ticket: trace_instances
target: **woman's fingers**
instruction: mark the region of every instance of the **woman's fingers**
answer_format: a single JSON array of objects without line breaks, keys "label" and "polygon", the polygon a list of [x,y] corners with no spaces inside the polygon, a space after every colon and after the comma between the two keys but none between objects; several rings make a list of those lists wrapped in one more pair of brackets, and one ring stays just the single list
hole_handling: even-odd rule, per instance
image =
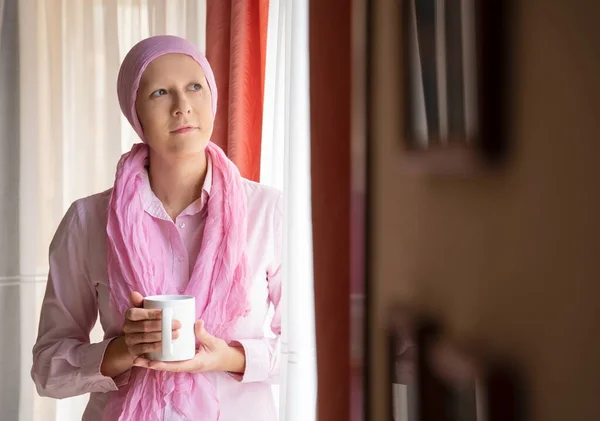
[{"label": "woman's fingers", "polygon": [[146,320],[144,321],[139,321],[135,322],[131,321],[126,321],[123,327],[123,330],[125,334],[145,333],[160,332],[162,328],[161,321],[151,320]]},{"label": "woman's fingers", "polygon": [[[134,356],[138,356],[161,349],[162,333],[162,310],[156,309],[130,308],[125,315],[125,322],[123,326],[124,339],[130,354]],[[181,323],[177,320],[172,321],[172,338],[176,340],[179,336],[178,328],[181,329]]]},{"label": "woman's fingers", "polygon": [[[142,333],[161,332],[162,328],[162,321],[158,320],[131,321],[127,320],[123,326],[123,330],[125,334],[136,333]],[[172,329],[175,330],[181,328],[181,323],[175,319],[172,323]]]},{"label": "woman's fingers", "polygon": [[139,292],[133,291],[135,292],[131,292],[130,297],[131,304],[135,307],[143,307],[144,298]]},{"label": "woman's fingers", "polygon": [[[153,332],[151,333],[140,333],[130,334],[125,336],[125,341],[128,346],[133,346],[142,343],[150,343],[159,342],[162,340],[162,336],[161,332]],[[172,339],[177,339],[179,336],[179,331],[175,329],[172,333]]]},{"label": "woman's fingers", "polygon": [[[161,349],[161,344],[162,336],[161,332],[154,332],[152,333],[141,333],[125,335],[125,341],[130,353],[135,356],[141,355]],[[179,336],[179,331],[175,329],[172,333],[172,339],[177,339]]]},{"label": "woman's fingers", "polygon": [[136,333],[130,334],[125,336],[125,341],[128,346],[131,347],[141,343],[149,343],[160,342],[162,338],[161,332],[154,332],[150,333]]},{"label": "woman's fingers", "polygon": [[139,356],[142,355],[159,350],[161,347],[161,342],[156,342],[152,343],[142,343],[129,347],[130,353],[135,356]]},{"label": "woman's fingers", "polygon": [[155,320],[162,320],[162,310],[158,309],[131,308],[126,311],[125,316],[126,320],[132,321]]}]

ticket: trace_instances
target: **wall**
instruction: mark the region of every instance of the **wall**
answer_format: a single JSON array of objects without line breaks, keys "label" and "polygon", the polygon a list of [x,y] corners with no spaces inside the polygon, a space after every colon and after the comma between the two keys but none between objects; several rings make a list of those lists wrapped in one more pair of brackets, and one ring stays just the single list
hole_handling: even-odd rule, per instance
[{"label": "wall", "polygon": [[430,180],[406,173],[400,144],[402,128],[399,53],[399,1],[379,0],[373,2],[374,54],[371,86],[373,95],[372,147],[373,239],[371,330],[372,395],[371,420],[386,419],[385,340],[383,330],[387,305],[397,301],[408,302],[439,315],[459,340],[473,340],[483,349],[517,359],[523,364],[530,379],[532,421],[599,420],[600,412],[597,395],[600,385],[600,269],[598,254],[600,250],[600,105],[600,3],[582,0],[538,0],[518,1],[510,27],[516,42],[511,56],[515,77],[510,106],[512,157],[505,170],[461,180]]},{"label": "wall", "polygon": [[3,314],[12,314],[11,318],[3,317],[0,322],[0,361],[8,362],[0,365],[0,379],[12,379],[12,381],[0,381],[0,420],[10,420],[17,419],[19,408],[19,383],[13,379],[19,379],[20,370],[20,313],[19,306],[20,302],[18,229],[19,225],[19,151],[18,134],[19,126],[18,87],[18,69],[16,65],[18,57],[17,1],[4,1],[4,8],[0,7],[0,199],[0,308]]}]

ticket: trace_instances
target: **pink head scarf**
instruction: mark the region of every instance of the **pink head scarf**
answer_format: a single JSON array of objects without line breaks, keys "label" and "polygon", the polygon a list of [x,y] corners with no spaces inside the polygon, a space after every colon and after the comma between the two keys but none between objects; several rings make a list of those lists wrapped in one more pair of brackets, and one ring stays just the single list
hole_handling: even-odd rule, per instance
[{"label": "pink head scarf", "polygon": [[118,98],[121,110],[144,143],[145,139],[135,108],[135,104],[140,81],[144,71],[153,60],[165,54],[174,53],[186,54],[194,59],[201,67],[205,75],[211,94],[211,104],[213,116],[216,115],[218,94],[217,87],[213,72],[205,56],[200,53],[193,44],[182,38],[168,35],[162,35],[144,39],[134,46],[127,54],[120,68],[117,83]]},{"label": "pink head scarf", "polygon": [[[218,146],[209,141],[206,152],[212,163],[213,177],[207,215],[200,252],[184,294],[196,296],[196,319],[203,319],[207,330],[213,335],[231,341],[231,331],[236,322],[248,312],[247,285],[247,260],[245,252],[247,226],[246,207],[246,196],[239,171]],[[156,220],[145,212],[142,196],[142,176],[148,155],[148,145],[138,143],[120,159],[109,203],[107,229],[107,263],[111,304],[122,319],[130,306],[130,291],[139,291],[143,296],[179,293],[170,282],[166,260],[162,256],[161,242],[150,240],[161,236]],[[171,373],[133,367],[128,384],[112,395],[105,409],[104,421],[161,421],[164,409],[168,404],[186,419],[198,421],[217,421],[219,417],[219,404],[213,384],[202,373]],[[118,95],[121,109],[143,141],[144,135],[135,110],[136,94],[142,74],[150,62],[161,55],[172,53],[187,54],[196,60],[202,68],[211,91],[213,116],[216,112],[217,93],[214,75],[205,57],[189,41],[173,36],[155,36],[144,40],[135,45],[124,59],[118,76]]]}]

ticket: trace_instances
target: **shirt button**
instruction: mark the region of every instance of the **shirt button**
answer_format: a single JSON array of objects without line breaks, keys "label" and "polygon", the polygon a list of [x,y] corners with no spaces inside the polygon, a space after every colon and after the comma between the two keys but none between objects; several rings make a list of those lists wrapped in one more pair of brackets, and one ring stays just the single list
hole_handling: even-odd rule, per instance
[{"label": "shirt button", "polygon": [[183,222],[179,223],[180,230],[181,229],[185,228],[185,225],[187,225]]},{"label": "shirt button", "polygon": [[184,259],[182,256],[178,256],[177,259],[178,262],[181,263],[185,260]]}]

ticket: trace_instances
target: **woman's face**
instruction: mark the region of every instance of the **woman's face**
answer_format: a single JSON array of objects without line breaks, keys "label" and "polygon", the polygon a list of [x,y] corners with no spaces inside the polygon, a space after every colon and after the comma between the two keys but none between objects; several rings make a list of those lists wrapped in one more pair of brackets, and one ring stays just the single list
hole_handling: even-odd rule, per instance
[{"label": "woman's face", "polygon": [[192,57],[182,54],[166,54],[155,59],[146,68],[141,78],[136,100],[136,111],[147,142],[152,151],[165,159],[173,159],[189,157],[203,152],[208,143],[212,133],[214,119],[211,108],[211,93],[201,66]]}]

